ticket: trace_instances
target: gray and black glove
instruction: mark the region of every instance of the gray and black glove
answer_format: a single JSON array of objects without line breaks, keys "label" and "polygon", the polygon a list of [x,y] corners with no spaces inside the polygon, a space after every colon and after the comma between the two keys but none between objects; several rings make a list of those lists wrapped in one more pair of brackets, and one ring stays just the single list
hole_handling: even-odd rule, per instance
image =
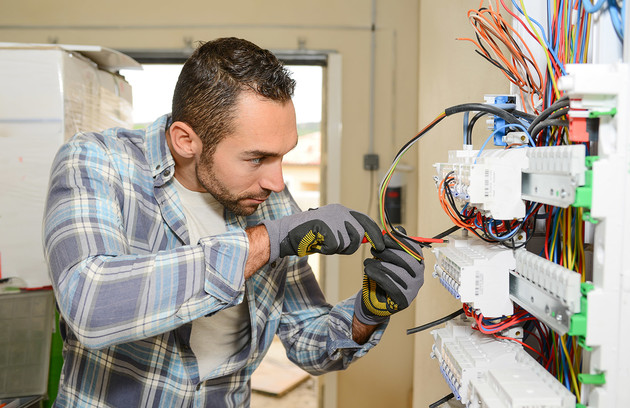
[{"label": "gray and black glove", "polygon": [[355,252],[361,244],[365,236],[375,249],[381,251],[385,248],[381,230],[375,222],[365,214],[351,210],[339,204],[331,204],[322,207],[291,215],[275,220],[265,220],[261,223],[266,227],[270,241],[270,257],[269,262],[274,262],[277,258],[292,255],[303,256],[315,253],[327,254],[350,254]]},{"label": "gray and black glove", "polygon": [[[356,297],[354,312],[360,322],[371,325],[380,324],[393,314],[408,307],[416,296],[424,281],[424,262],[418,260],[406,252],[390,236],[384,236],[386,248],[383,252],[372,248],[372,255],[376,258],[364,260],[364,272],[362,289]],[[414,241],[400,237],[396,237],[417,254],[422,255],[421,245]]]}]

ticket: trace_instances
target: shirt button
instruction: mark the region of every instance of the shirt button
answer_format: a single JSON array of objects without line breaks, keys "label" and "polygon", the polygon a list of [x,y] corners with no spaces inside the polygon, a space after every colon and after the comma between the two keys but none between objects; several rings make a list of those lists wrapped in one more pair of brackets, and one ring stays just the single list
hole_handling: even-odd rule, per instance
[{"label": "shirt button", "polygon": [[170,174],[170,169],[169,171],[168,169],[164,171],[164,176],[166,177],[170,176],[171,172]]},{"label": "shirt button", "polygon": [[277,266],[277,262],[275,261],[270,264],[271,268],[275,268]]},{"label": "shirt button", "polygon": [[162,166],[158,164],[155,168],[155,170],[159,170],[161,167]]}]

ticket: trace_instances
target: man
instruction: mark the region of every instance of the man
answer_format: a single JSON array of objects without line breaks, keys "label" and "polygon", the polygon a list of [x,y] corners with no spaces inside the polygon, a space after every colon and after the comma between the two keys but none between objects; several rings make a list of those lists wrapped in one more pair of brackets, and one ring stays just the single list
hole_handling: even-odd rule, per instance
[{"label": "man", "polygon": [[[336,204],[301,213],[283,184],[281,158],[297,144],[295,114],[291,98],[295,83],[275,57],[246,40],[223,38],[201,45],[184,65],[174,93],[172,116],[166,114],[144,130],[109,129],[101,133],[78,134],[60,149],[53,165],[45,218],[44,238],[45,250],[62,320],[61,327],[64,344],[64,363],[56,406],[102,407],[193,406],[226,407],[250,406],[250,376],[265,354],[275,334],[281,338],[291,360],[313,375],[345,368],[378,343],[389,315],[409,305],[422,283],[423,266],[387,237],[369,217]],[[356,251],[364,236],[370,240],[376,260],[367,260],[362,294],[333,306],[327,304],[304,256],[310,253],[347,254]],[[418,253],[419,245],[407,242]]]}]

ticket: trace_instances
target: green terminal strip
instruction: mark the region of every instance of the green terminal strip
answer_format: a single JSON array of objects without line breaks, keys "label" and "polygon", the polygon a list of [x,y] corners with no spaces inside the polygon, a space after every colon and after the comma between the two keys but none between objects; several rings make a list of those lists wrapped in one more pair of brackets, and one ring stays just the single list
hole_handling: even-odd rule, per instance
[{"label": "green terminal strip", "polygon": [[617,112],[617,108],[613,107],[608,111],[591,111],[588,113],[588,117],[591,118],[597,118],[603,116],[615,116]]},{"label": "green terminal strip", "polygon": [[578,374],[578,378],[581,383],[586,384],[598,385],[602,385],[606,383],[605,377],[605,373],[594,374],[590,374],[580,373],[582,374]]},{"label": "green terminal strip", "polygon": [[568,334],[571,336],[576,336],[578,339],[578,344],[586,350],[590,351],[592,348],[586,345],[585,340],[587,332],[587,313],[588,307],[587,298],[587,294],[594,289],[594,284],[587,282],[581,283],[581,290],[582,296],[580,302],[580,312],[571,316],[571,322]]},{"label": "green terminal strip", "polygon": [[[577,187],[575,200],[572,206],[584,208],[590,210],[592,203],[593,181],[593,172],[592,168],[593,164],[600,157],[596,156],[587,156],[585,159],[586,168],[585,175],[585,182],[584,186]],[[598,221],[590,216],[590,211],[584,211],[582,220],[596,224]]]}]

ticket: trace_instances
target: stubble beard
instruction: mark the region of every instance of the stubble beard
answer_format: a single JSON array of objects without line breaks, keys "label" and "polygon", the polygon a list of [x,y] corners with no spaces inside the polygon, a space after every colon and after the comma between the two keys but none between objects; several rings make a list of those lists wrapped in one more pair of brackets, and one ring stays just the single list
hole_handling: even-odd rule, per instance
[{"label": "stubble beard", "polygon": [[269,195],[270,191],[264,191],[257,195],[246,193],[241,195],[237,195],[230,192],[223,182],[218,179],[213,168],[213,164],[212,155],[205,152],[201,156],[200,160],[196,168],[196,176],[200,184],[222,205],[228,210],[239,216],[247,216],[252,214],[257,210],[259,205],[245,205],[241,202],[246,199],[252,199],[265,200]]}]

